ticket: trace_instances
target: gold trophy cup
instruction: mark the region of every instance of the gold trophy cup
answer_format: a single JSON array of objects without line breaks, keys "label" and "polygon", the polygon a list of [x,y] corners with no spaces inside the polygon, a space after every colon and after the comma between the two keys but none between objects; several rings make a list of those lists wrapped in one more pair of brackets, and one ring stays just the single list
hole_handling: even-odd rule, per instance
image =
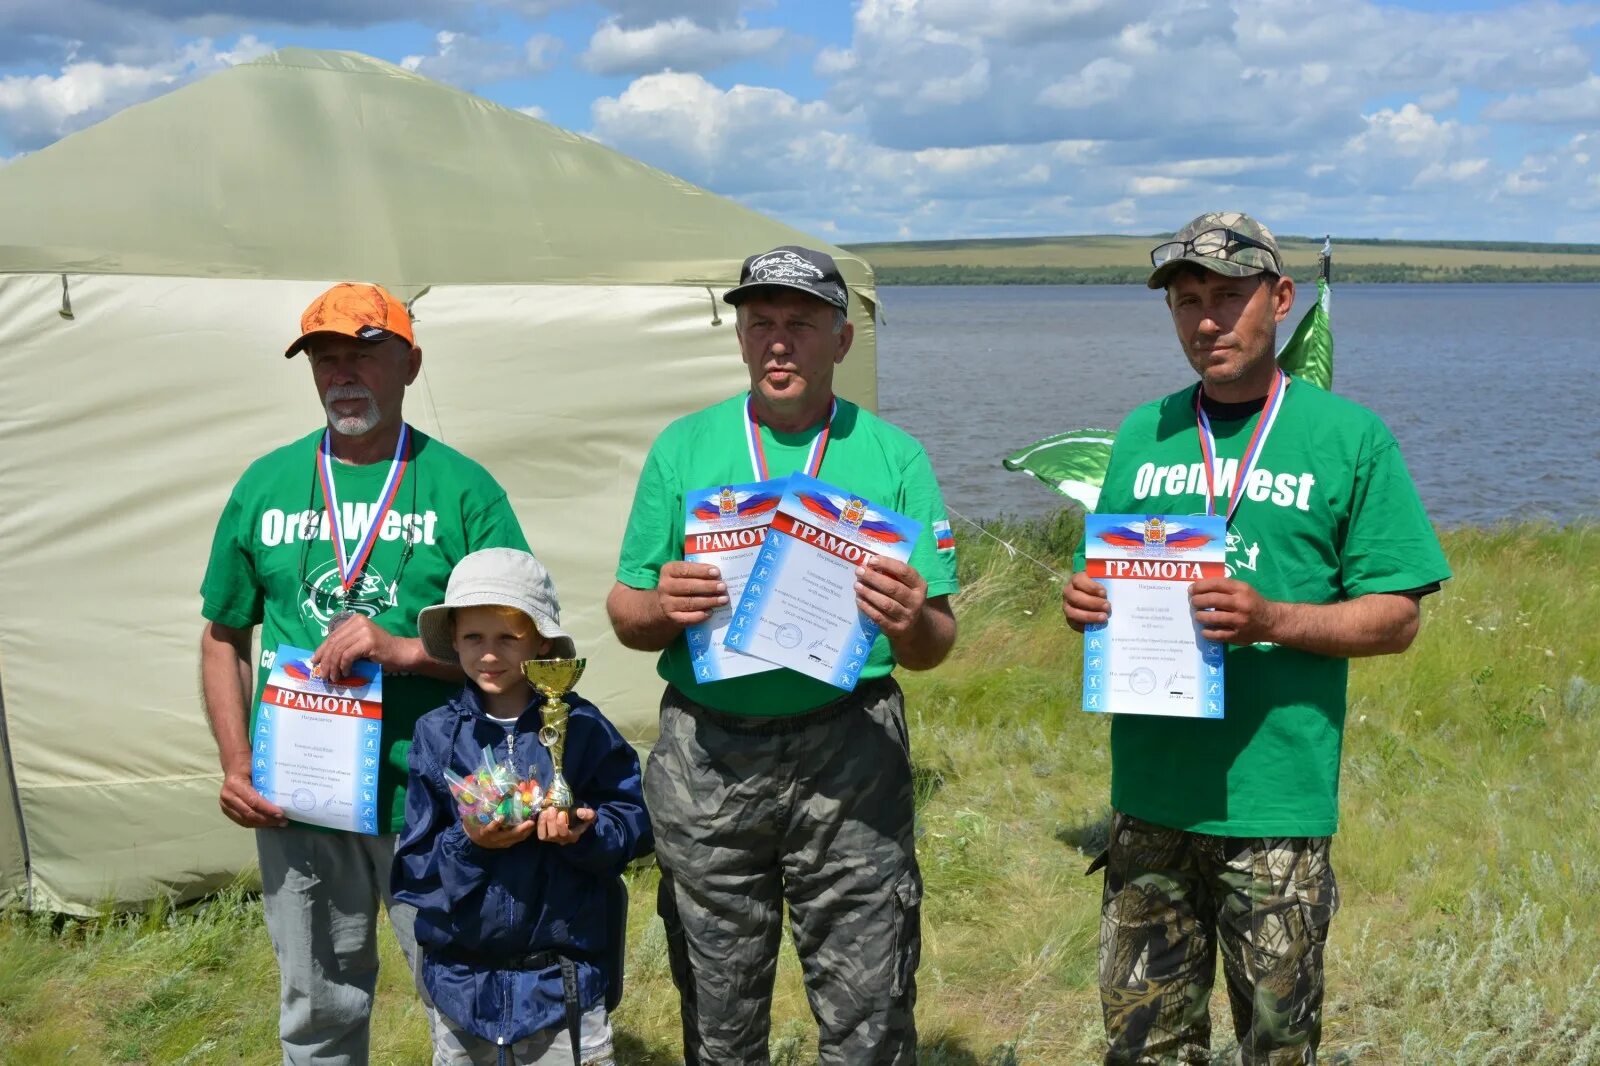
[{"label": "gold trophy cup", "polygon": [[525,677],[544,698],[541,712],[543,724],[538,735],[539,742],[550,751],[554,773],[541,803],[542,807],[571,812],[575,804],[573,794],[563,774],[563,760],[570,706],[561,698],[573,689],[585,670],[586,658],[546,659],[525,661],[522,666]]}]

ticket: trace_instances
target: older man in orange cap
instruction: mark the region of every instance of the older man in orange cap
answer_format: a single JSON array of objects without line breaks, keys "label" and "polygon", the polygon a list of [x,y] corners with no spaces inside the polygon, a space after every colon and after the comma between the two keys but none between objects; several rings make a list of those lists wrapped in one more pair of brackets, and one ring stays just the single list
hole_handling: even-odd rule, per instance
[{"label": "older man in orange cap", "polygon": [[[528,548],[504,491],[479,464],[407,425],[402,412],[405,389],[418,377],[422,358],[405,305],[379,285],[345,283],[331,287],[308,306],[287,357],[305,351],[327,424],[259,458],[243,473],[222,511],[202,585],[201,668],[205,703],[224,774],[219,806],[229,819],[256,832],[267,924],[281,972],[280,1034],[284,1064],[361,1064],[368,1060],[370,1008],[378,970],[376,919],[381,900],[407,958],[414,958],[413,916],[390,898],[390,870],[397,832],[403,825],[408,752],[416,718],[448,699],[461,683],[459,668],[429,659],[416,635],[419,608],[440,601],[452,566],[467,553],[488,547]],[[347,831],[314,824],[318,815],[274,802],[254,787],[251,737],[262,692],[280,647],[309,649],[316,674],[344,678],[361,659],[382,667],[382,727],[374,801]],[[261,626],[260,659],[253,659],[252,636]]]}]

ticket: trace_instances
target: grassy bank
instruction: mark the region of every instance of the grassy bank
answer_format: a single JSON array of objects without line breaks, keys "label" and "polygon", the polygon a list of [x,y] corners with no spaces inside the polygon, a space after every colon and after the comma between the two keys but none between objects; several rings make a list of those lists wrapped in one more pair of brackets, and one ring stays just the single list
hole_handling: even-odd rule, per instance
[{"label": "grassy bank", "polygon": [[[1600,740],[1600,630],[1586,620],[1600,592],[1600,526],[1455,531],[1445,541],[1457,578],[1428,606],[1418,643],[1406,657],[1362,661],[1353,668],[1340,835],[1334,849],[1344,900],[1330,946],[1325,1062],[1600,1063],[1600,797],[1592,781]],[[920,854],[927,884],[919,1013],[926,1064],[1080,1063],[1094,1061],[1099,1034],[1094,961],[1099,883],[1081,874],[1104,837],[1108,761],[1105,723],[1076,712],[1079,645],[1060,625],[1056,579],[987,538],[963,535],[962,641],[949,665],[907,680],[918,774]],[[243,887],[196,907],[67,924],[14,914],[0,918],[0,1062],[274,1062],[276,978],[257,903]],[[618,1018],[622,1064],[678,1062],[675,1009],[648,869],[635,875],[628,997]],[[424,1025],[391,943],[386,943],[374,1063],[426,1063]],[[811,1062],[811,1026],[793,957],[784,956],[772,1043],[779,1063]],[[1066,514],[1050,522],[991,528],[1026,553],[1065,571],[1077,524]]]},{"label": "grassy bank", "polygon": [[[1159,238],[1152,236],[1082,236],[881,243],[850,246],[873,265],[880,285],[976,284],[1140,284],[1149,274],[1149,251]],[[1600,246],[1498,242],[1416,242],[1335,239],[1335,282],[1346,283],[1442,282],[1600,282]],[[1314,279],[1321,240],[1286,236],[1279,241],[1289,271],[1299,282]]]}]

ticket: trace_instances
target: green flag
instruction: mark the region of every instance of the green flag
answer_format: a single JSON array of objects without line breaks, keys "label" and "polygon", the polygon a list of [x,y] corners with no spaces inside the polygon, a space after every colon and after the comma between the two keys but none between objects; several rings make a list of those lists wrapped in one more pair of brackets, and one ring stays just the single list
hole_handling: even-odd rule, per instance
[{"label": "green flag", "polygon": [[[1113,430],[1089,428],[1059,433],[1023,447],[1001,461],[1006,469],[1030,474],[1092,512],[1097,503],[1114,440]],[[1331,241],[1326,239],[1319,258],[1318,297],[1277,355],[1279,364],[1288,374],[1331,391],[1333,372],[1333,344],[1330,315],[1331,293]]]},{"label": "green flag", "polygon": [[1006,469],[1026,472],[1080,504],[1087,511],[1093,511],[1098,500],[1114,437],[1113,430],[1088,428],[1070,431],[1048,437],[1015,452],[1001,462]]},{"label": "green flag", "polygon": [[1316,301],[1302,318],[1290,338],[1282,347],[1278,355],[1279,364],[1290,375],[1307,381],[1331,392],[1333,375],[1333,341],[1330,316],[1331,292],[1330,278],[1331,260],[1331,244],[1327,239],[1319,257],[1318,296]]}]

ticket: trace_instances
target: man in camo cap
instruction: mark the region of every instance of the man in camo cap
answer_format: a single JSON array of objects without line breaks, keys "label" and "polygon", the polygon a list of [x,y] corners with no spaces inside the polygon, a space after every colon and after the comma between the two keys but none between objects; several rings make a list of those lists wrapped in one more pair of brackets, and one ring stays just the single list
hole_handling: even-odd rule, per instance
[{"label": "man in camo cap", "polygon": [[[1276,327],[1292,310],[1295,289],[1271,232],[1248,215],[1205,213],[1153,250],[1149,288],[1164,290],[1173,325],[1198,383],[1133,411],[1117,434],[1096,513],[1227,516],[1227,577],[1194,581],[1187,595],[1203,636],[1226,646],[1221,672],[1225,712],[1220,720],[1120,714],[1112,722],[1112,819],[1108,849],[1090,869],[1105,868],[1099,962],[1108,1063],[1210,1062],[1209,1001],[1220,947],[1235,1031],[1245,1064],[1313,1063],[1320,1038],[1324,943],[1339,897],[1328,854],[1335,829],[1348,658],[1404,652],[1419,629],[1421,600],[1450,574],[1394,439],[1373,412],[1281,372],[1276,359]],[[1087,576],[1082,545],[1062,604],[1068,624],[1078,632],[1106,623],[1112,608],[1103,586]]]}]

